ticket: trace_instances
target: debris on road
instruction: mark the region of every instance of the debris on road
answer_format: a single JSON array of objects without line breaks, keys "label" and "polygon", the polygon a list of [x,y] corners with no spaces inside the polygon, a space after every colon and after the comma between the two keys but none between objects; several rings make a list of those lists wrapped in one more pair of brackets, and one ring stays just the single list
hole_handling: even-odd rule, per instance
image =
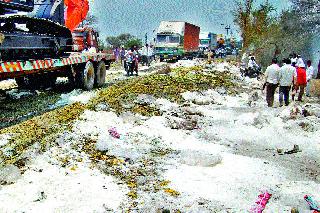
[{"label": "debris on road", "polygon": [[[127,211],[150,212],[164,211],[177,212],[244,212],[250,209],[258,191],[262,188],[272,193],[272,199],[265,207],[265,212],[290,212],[293,206],[302,212],[307,210],[305,202],[301,197],[305,194],[312,194],[315,201],[319,198],[319,157],[320,145],[318,140],[320,131],[319,118],[315,115],[316,107],[307,107],[308,103],[294,103],[284,108],[267,108],[261,93],[252,87],[259,84],[255,80],[242,78],[237,67],[227,63],[206,65],[199,62],[196,67],[173,67],[167,74],[152,74],[127,79],[123,77],[108,87],[100,89],[94,97],[86,104],[75,103],[52,111],[1,131],[0,138],[0,163],[17,166],[21,172],[21,176],[13,183],[1,186],[0,197],[0,211],[35,211],[45,204],[51,211],[107,211],[116,212]],[[281,156],[275,154],[275,147],[280,147],[276,150],[279,154],[287,152],[285,148],[292,147],[300,154]],[[54,198],[59,194],[64,194],[57,204],[53,204]],[[308,116],[303,116],[303,109],[308,109]],[[77,205],[73,201],[75,197],[82,202]]]},{"label": "debris on road", "polygon": [[309,195],[305,195],[304,198],[308,204],[311,210],[320,211],[320,204]]},{"label": "debris on road", "polygon": [[262,213],[265,208],[266,208],[266,206],[272,195],[266,191],[267,192],[264,192],[257,197],[259,197],[257,201],[255,203],[254,207],[251,208],[250,212],[253,213]]}]

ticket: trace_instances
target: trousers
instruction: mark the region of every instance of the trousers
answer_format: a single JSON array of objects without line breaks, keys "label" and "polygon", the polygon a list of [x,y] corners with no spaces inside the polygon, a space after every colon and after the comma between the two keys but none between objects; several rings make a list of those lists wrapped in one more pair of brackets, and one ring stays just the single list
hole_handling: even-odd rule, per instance
[{"label": "trousers", "polygon": [[284,101],[286,106],[290,105],[289,104],[289,95],[291,87],[292,86],[280,86],[279,91],[279,99],[280,105],[283,105],[283,99]]},{"label": "trousers", "polygon": [[267,83],[266,95],[266,99],[268,106],[268,107],[272,107],[274,102],[274,97],[275,91],[278,85],[277,84]]}]

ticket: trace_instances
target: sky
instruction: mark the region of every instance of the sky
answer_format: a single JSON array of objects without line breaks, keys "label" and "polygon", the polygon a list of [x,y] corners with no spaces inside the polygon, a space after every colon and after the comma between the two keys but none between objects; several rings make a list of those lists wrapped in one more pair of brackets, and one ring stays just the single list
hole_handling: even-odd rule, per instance
[{"label": "sky", "polygon": [[[98,27],[102,36],[114,36],[123,33],[129,33],[144,39],[145,34],[147,33],[149,39],[153,37],[153,30],[156,30],[161,20],[171,20],[186,21],[201,27],[201,31],[218,33],[222,33],[226,34],[225,26],[230,25],[234,34],[238,34],[236,29],[233,25],[233,18],[231,14],[234,0],[95,0],[91,5],[90,12],[98,18]],[[288,7],[289,6],[288,0],[269,0],[277,9],[279,11]],[[264,1],[262,0],[257,0],[257,3]]]}]

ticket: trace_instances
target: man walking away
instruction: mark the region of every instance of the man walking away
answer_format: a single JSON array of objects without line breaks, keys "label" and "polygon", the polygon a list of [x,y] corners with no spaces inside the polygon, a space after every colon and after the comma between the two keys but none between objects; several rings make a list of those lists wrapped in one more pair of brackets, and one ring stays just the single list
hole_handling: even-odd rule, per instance
[{"label": "man walking away", "polygon": [[303,62],[302,58],[299,58],[297,62],[297,69],[296,67],[297,78],[296,82],[295,89],[297,92],[299,89],[298,101],[302,101],[302,96],[303,98],[305,88],[307,83],[307,76],[304,62]]},{"label": "man walking away", "polygon": [[310,65],[312,64],[311,60],[308,60],[307,63],[307,68],[306,72],[307,76],[307,83],[306,92],[306,96],[310,97],[311,81],[313,78],[314,73],[314,69],[313,66]]},{"label": "man walking away", "polygon": [[272,60],[272,65],[268,66],[265,73],[265,80],[267,89],[266,94],[266,100],[269,108],[273,106],[274,98],[275,91],[278,85],[279,69],[280,69],[278,65],[277,64],[277,59],[275,58],[273,59]]},{"label": "man walking away", "polygon": [[289,104],[289,95],[292,83],[294,80],[296,76],[296,69],[292,66],[291,65],[291,60],[289,59],[284,59],[285,65],[284,65],[280,68],[279,75],[279,86],[280,84],[279,93],[279,97],[280,107],[283,106],[283,99],[287,107]]}]

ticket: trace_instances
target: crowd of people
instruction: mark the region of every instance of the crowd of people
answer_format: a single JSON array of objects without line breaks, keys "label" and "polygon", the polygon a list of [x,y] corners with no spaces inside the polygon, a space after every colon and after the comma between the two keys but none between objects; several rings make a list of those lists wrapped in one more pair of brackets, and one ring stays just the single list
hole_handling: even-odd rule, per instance
[{"label": "crowd of people", "polygon": [[290,101],[290,91],[292,102],[295,98],[298,94],[297,101],[302,101],[306,89],[306,95],[310,97],[310,91],[311,81],[315,74],[315,71],[313,66],[311,60],[307,60],[307,67],[304,62],[304,61],[300,55],[293,54],[288,57],[284,59],[283,58],[281,68],[278,64],[278,60],[276,58],[272,59],[272,64],[267,67],[265,74],[265,82],[263,87],[263,91],[266,87],[266,100],[269,107],[273,107],[274,101],[274,97],[277,87],[279,87],[279,98],[280,106],[284,105],[288,106]]},{"label": "crowd of people", "polygon": [[129,49],[125,49],[124,47],[121,47],[121,49],[117,48],[114,49],[114,53],[116,60],[116,61],[120,61],[125,70],[127,74],[127,76],[132,76],[134,72],[138,75],[138,70],[139,64],[146,66],[150,66],[150,64],[155,58],[154,53],[153,46],[148,44],[144,44],[146,45],[139,49],[138,50],[137,46],[134,46]]}]

